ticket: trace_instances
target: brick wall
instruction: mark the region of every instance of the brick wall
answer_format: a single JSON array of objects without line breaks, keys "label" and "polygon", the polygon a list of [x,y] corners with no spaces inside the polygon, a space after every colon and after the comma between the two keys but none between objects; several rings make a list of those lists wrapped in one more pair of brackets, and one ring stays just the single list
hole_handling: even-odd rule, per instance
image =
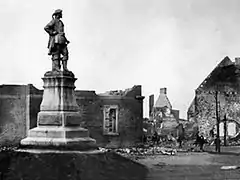
[{"label": "brick wall", "polygon": [[[166,107],[154,107],[153,111],[152,115],[153,114],[152,118],[156,120],[156,130],[159,134],[164,135],[170,135],[176,136],[177,134],[177,126],[179,125],[178,118],[179,120],[178,115],[179,112],[176,110],[174,110],[174,115],[172,110]],[[176,119],[175,115],[176,115],[178,119]],[[168,111],[170,112],[167,112]]]},{"label": "brick wall", "polygon": [[[90,132],[90,136],[97,140],[97,144],[100,146],[116,147],[123,146],[130,146],[141,140],[142,134],[143,110],[143,98],[141,95],[141,86],[134,86],[134,87],[116,94],[115,90],[110,96],[109,93],[97,95],[94,91],[75,91],[76,96],[79,106],[79,110],[82,116],[80,120],[83,127],[86,127]],[[43,90],[39,90],[30,84],[28,85],[4,85],[0,86],[0,141],[1,145],[17,145],[27,134],[27,130],[37,126],[37,115],[40,110],[40,106],[42,99]],[[119,109],[119,122],[118,126],[119,130],[119,135],[113,136],[107,135],[103,135],[103,109],[104,105],[118,105]]]},{"label": "brick wall", "polygon": [[[125,94],[123,93],[116,95],[114,93],[111,95],[107,94],[97,95],[92,91],[88,91],[83,92],[79,91],[76,92],[77,97],[77,101],[80,107],[80,110],[82,114],[82,125],[89,129],[91,137],[93,137],[97,142],[98,146],[116,147],[133,146],[136,142],[140,142],[143,134],[142,130],[143,124],[143,103],[141,97],[141,86],[136,86]],[[120,133],[117,135],[103,135],[103,121],[104,120],[103,113],[103,109],[104,105],[118,105],[119,111],[118,132]]]},{"label": "brick wall", "polygon": [[28,86],[14,85],[1,85],[0,88],[0,145],[10,146],[13,145],[17,145],[21,139],[25,137],[26,133],[26,98],[28,91]]},{"label": "brick wall", "polygon": [[[216,95],[213,93],[208,93],[211,92],[206,90],[196,94],[195,110],[195,114],[190,115],[190,118],[195,118],[198,123],[199,129],[199,131],[205,135],[207,137],[209,136],[209,132],[216,124],[216,98],[215,100]],[[220,121],[223,121],[225,113],[227,116],[227,120],[230,121],[234,121],[238,124],[240,124],[240,98],[239,94],[227,94],[223,92],[219,92],[218,95],[218,100],[220,103],[219,107],[218,105],[219,115]]]},{"label": "brick wall", "polygon": [[200,133],[201,133],[208,137],[209,136],[209,132],[216,124],[216,90],[218,93],[217,99],[220,104],[218,108],[219,115],[221,122],[224,118],[225,113],[229,122],[233,121],[237,123],[238,127],[240,123],[240,73],[240,67],[238,64],[234,64],[227,56],[219,64],[200,85],[197,89],[195,93],[195,97],[193,101],[188,110],[188,119],[196,121],[198,124]]},{"label": "brick wall", "polygon": [[28,116],[28,129],[31,129],[37,126],[37,115],[40,110],[40,105],[42,101],[43,90],[39,90],[32,85],[29,85],[29,90],[28,99],[27,103],[28,102],[27,106],[29,107]]}]

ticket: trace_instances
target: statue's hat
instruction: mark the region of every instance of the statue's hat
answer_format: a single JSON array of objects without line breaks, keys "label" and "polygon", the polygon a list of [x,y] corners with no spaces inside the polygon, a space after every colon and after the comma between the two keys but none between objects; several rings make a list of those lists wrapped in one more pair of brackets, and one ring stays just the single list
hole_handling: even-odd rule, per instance
[{"label": "statue's hat", "polygon": [[55,10],[55,12],[53,14],[53,16],[57,14],[61,14],[62,12],[62,10],[60,9],[59,9]]}]

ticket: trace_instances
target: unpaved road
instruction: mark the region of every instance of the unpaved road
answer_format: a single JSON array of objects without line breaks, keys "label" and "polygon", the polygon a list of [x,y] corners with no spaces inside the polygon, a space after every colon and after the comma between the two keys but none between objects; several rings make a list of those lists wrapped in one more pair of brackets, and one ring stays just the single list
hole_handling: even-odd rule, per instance
[{"label": "unpaved road", "polygon": [[215,180],[236,179],[240,179],[240,169],[232,170],[221,170],[220,167],[227,165],[240,165],[240,159],[239,155],[224,155],[204,153],[180,153],[175,156],[168,156],[162,155],[150,156],[144,159],[140,159],[137,161],[147,166],[150,170],[146,179],[150,180],[157,180],[161,179],[166,180],[182,180],[180,179],[189,180]]}]

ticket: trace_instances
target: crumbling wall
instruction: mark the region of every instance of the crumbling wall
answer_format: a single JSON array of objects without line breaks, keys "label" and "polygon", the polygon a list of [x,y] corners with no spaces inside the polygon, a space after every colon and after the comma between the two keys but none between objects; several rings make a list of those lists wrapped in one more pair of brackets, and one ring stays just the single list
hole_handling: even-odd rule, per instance
[{"label": "crumbling wall", "polygon": [[33,129],[31,128],[37,127],[37,115],[39,111],[40,113],[40,106],[42,101],[43,91],[36,88],[32,85],[30,83],[29,88],[28,99],[27,103],[28,102],[27,106],[29,107],[28,116],[29,119],[27,119],[28,125],[27,123],[28,129]]},{"label": "crumbling wall", "polygon": [[205,135],[203,136],[208,136],[210,131],[216,123],[216,107],[215,98],[213,94],[208,94],[210,93],[205,94],[203,91],[203,93],[199,93],[196,100],[197,104],[196,108],[197,114],[196,120],[197,120],[199,128],[199,132],[203,134]]},{"label": "crumbling wall", "polygon": [[[226,114],[227,121],[235,121],[239,126],[240,120],[240,87],[240,68],[238,59],[234,64],[228,57],[225,57],[214,69],[200,85],[197,89],[195,93],[195,97],[192,103],[189,108],[188,113],[188,120],[194,120],[198,123],[199,127],[199,131],[206,136],[209,136],[209,132],[216,124],[216,101],[219,103],[218,112],[220,120],[221,122]],[[216,91],[217,93],[217,99],[216,96]]]},{"label": "crumbling wall", "polygon": [[191,121],[187,122],[184,126],[184,132],[185,138],[188,140],[197,138],[196,137],[196,133],[197,133],[199,129],[198,124],[194,121]]},{"label": "crumbling wall", "polygon": [[[196,93],[195,110],[195,112],[188,118],[195,118],[198,123],[200,133],[204,134],[204,136],[208,137],[209,135],[210,130],[215,126],[216,126],[216,90],[214,89],[204,89],[206,90]],[[238,93],[237,95],[235,90],[229,87],[227,88],[225,87],[224,89],[229,89],[229,93],[225,91],[219,90],[218,92],[217,99],[219,104],[218,107],[218,115],[220,119],[221,122],[222,120],[223,122],[225,114],[227,117],[227,121],[235,121],[239,126],[240,122],[240,97]]]},{"label": "crumbling wall", "polygon": [[23,85],[1,85],[0,88],[0,145],[3,146],[7,146],[16,145],[19,143],[21,139],[25,137],[26,133],[26,98],[28,91],[28,90],[27,86]]},{"label": "crumbling wall", "polygon": [[178,121],[175,117],[171,110],[172,109],[170,109],[166,107],[158,108],[160,107],[155,107],[154,109],[153,116],[154,114],[153,119],[156,120],[156,130],[160,136],[161,135],[164,136],[169,135],[173,135],[175,138],[177,135],[177,126],[179,125]]},{"label": "crumbling wall", "polygon": [[[131,89],[127,89],[126,91],[112,91],[105,93],[97,95],[92,91],[77,91],[76,94],[78,103],[80,107],[80,111],[82,114],[82,125],[89,129],[91,137],[97,140],[97,145],[107,147],[122,147],[131,146],[140,141],[143,134],[142,130],[143,124],[143,98],[141,95],[141,86],[135,86]],[[114,135],[107,135],[103,133],[103,128],[104,114],[103,116],[104,105],[117,105],[119,109],[118,118],[118,134]]]}]

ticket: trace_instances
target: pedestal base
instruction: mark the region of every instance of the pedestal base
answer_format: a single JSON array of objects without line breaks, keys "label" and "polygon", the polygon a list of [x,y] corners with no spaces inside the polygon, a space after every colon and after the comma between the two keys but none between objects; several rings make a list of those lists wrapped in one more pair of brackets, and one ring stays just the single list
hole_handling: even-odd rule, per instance
[{"label": "pedestal base", "polygon": [[47,125],[54,126],[52,125],[59,126],[73,126],[81,124],[81,114],[80,116],[79,112],[63,111],[62,111],[42,111],[38,113],[38,125],[40,126],[42,125],[47,126]]},{"label": "pedestal base", "polygon": [[28,137],[21,141],[21,147],[34,148],[54,149],[58,150],[60,149],[77,150],[87,150],[97,148],[95,140],[89,137],[89,133],[88,130],[81,127],[81,114],[79,114],[79,109],[74,92],[75,87],[74,83],[76,79],[73,73],[64,71],[60,72],[50,71],[45,74],[43,79],[44,83],[44,87],[43,98],[38,115],[38,120],[37,127],[32,129],[28,131]]},{"label": "pedestal base", "polygon": [[21,145],[22,147],[31,148],[35,148],[39,149],[43,148],[52,149],[59,149],[78,150],[86,150],[93,149],[97,148],[96,143],[96,141],[88,136],[88,130],[80,127],[48,127],[50,126],[43,127],[39,126],[30,130],[29,131],[28,137],[22,140],[21,141]]}]

